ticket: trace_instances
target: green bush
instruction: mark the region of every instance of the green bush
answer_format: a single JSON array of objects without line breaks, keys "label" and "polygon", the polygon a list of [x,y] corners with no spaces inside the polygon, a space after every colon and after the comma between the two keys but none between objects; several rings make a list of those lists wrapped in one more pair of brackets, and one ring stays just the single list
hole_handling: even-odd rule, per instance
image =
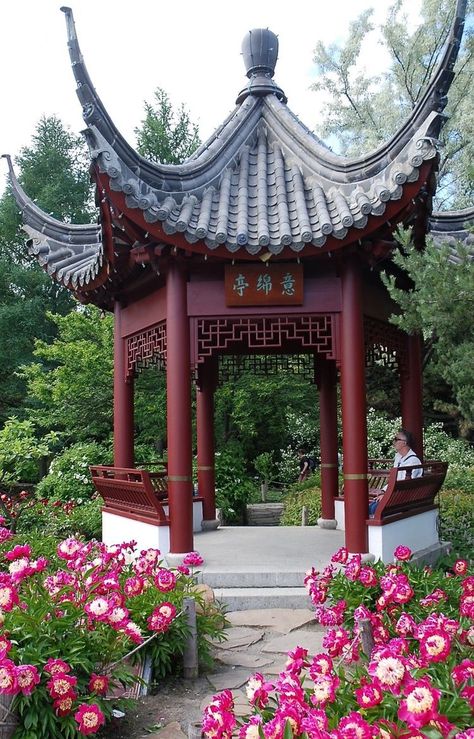
[{"label": "green bush", "polygon": [[80,504],[43,501],[36,501],[24,508],[18,518],[16,530],[19,536],[25,534],[31,535],[50,536],[62,538],[73,536],[80,536],[88,540],[101,538],[101,507],[104,501],[96,495],[93,499],[87,500]]},{"label": "green bush", "polygon": [[89,465],[111,464],[112,460],[111,451],[94,442],[88,443],[77,443],[65,449],[52,460],[48,474],[40,482],[37,487],[37,497],[66,502],[73,500],[79,503],[89,499],[94,495],[95,491],[89,470]]},{"label": "green bush", "polygon": [[221,511],[226,523],[241,522],[244,515],[245,507],[251,498],[256,486],[255,482],[251,479],[247,471],[241,447],[235,443],[230,443],[221,451],[216,453],[215,457],[216,467],[216,505]]},{"label": "green bush", "polygon": [[453,553],[458,557],[472,560],[474,548],[474,522],[472,512],[473,499],[471,494],[467,493],[463,489],[457,490],[443,490],[440,494],[439,499],[440,509],[439,513],[440,517],[439,533],[442,540],[451,542]]},{"label": "green bush", "polygon": [[448,470],[445,482],[443,486],[445,490],[459,490],[474,496],[474,467],[463,467],[457,464],[450,464]]},{"label": "green bush", "polygon": [[285,526],[296,526],[301,525],[303,507],[307,508],[307,519],[308,525],[317,525],[317,521],[321,516],[321,492],[320,488],[315,486],[315,476],[313,476],[303,483],[297,484],[292,487],[292,491],[288,493],[284,502],[284,507],[280,521],[280,525]]}]

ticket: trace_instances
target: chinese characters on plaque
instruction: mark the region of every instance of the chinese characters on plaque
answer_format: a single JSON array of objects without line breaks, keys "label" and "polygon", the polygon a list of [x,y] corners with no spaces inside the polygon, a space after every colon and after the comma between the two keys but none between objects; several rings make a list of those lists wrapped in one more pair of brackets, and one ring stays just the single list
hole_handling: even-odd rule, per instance
[{"label": "chinese characters on plaque", "polygon": [[302,265],[294,263],[274,263],[269,265],[249,264],[229,265],[225,267],[225,285],[226,305],[231,306],[280,305],[301,305],[303,301],[303,270]]}]

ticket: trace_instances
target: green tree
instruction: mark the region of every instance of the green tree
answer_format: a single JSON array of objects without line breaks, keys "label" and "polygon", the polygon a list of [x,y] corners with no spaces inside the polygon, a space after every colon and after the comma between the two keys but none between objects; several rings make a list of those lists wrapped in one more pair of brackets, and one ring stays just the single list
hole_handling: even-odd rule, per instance
[{"label": "green tree", "polygon": [[[21,217],[11,192],[8,188],[0,200],[0,422],[22,406],[25,394],[25,385],[17,373],[19,366],[31,360],[36,337],[46,341],[54,336],[55,326],[45,318],[46,311],[63,314],[71,310],[74,304],[69,292],[55,283],[27,253],[25,233],[21,230]],[[17,159],[20,172],[19,179],[29,196],[42,208],[53,216],[67,221],[86,222],[90,220],[89,199],[90,186],[84,146],[79,138],[71,135],[57,118],[41,118],[33,136],[31,146],[22,149]]]},{"label": "green tree", "polygon": [[88,306],[74,310],[65,316],[48,313],[47,318],[56,326],[57,336],[49,343],[36,339],[34,356],[39,360],[24,367],[22,373],[28,385],[29,415],[43,431],[51,429],[61,433],[65,443],[90,440],[103,441],[108,439],[112,431],[113,359],[113,320],[111,315],[103,316],[97,308]]},{"label": "green tree", "polygon": [[420,253],[412,244],[410,231],[399,231],[401,250],[394,256],[394,260],[409,276],[414,287],[409,291],[401,289],[394,278],[385,277],[384,281],[391,295],[401,307],[403,316],[392,317],[392,321],[409,332],[418,331],[423,333],[428,351],[427,359],[431,359],[441,376],[452,389],[461,413],[470,424],[474,424],[474,320],[474,264],[468,250],[460,242],[457,246],[455,261],[449,247],[436,248],[429,239],[426,249]]},{"label": "green tree", "polygon": [[141,121],[141,126],[135,129],[137,140],[137,149],[139,153],[150,161],[166,164],[178,164],[190,156],[200,144],[198,126],[191,121],[189,114],[184,105],[180,105],[177,111],[173,108],[168,95],[162,88],[156,88],[153,103],[144,102],[145,118]]},{"label": "green tree", "polygon": [[[415,26],[408,16],[409,0],[396,0],[390,8],[387,17],[378,29],[382,46],[389,60],[387,71],[375,74],[365,71],[361,64],[364,43],[375,28],[372,18],[373,10],[366,10],[351,24],[346,42],[326,45],[322,41],[317,44],[314,58],[319,76],[312,89],[328,94],[330,99],[323,103],[321,121],[317,127],[318,134],[327,139],[342,153],[348,156],[356,156],[374,149],[392,136],[420,99],[440,59],[451,25],[455,0],[422,0],[420,15],[421,25]],[[441,134],[440,183],[437,194],[437,207],[463,207],[471,202],[474,189],[469,170],[474,154],[474,100],[472,94],[474,71],[472,24],[468,22],[456,69],[456,76],[449,93],[449,101],[446,112],[450,117]]]}]

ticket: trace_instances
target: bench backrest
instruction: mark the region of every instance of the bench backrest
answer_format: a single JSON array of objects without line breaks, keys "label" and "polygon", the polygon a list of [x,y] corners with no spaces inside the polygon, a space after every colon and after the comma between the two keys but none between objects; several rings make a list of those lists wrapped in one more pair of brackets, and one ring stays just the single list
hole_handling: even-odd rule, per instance
[{"label": "bench backrest", "polygon": [[[444,482],[447,470],[447,463],[441,462],[428,462],[421,465],[409,467],[392,468],[388,476],[387,489],[380,501],[371,520],[374,523],[381,523],[389,519],[394,520],[403,518],[414,513],[435,508],[435,497]],[[412,477],[413,470],[421,468],[423,473],[421,477]],[[400,471],[405,471],[407,477],[402,480],[396,478]]]},{"label": "bench backrest", "polygon": [[146,470],[141,470],[126,468],[119,468],[103,466],[91,466],[90,470],[93,482],[97,490],[104,499],[107,508],[113,511],[114,509],[123,513],[145,515],[166,523],[168,519],[152,483],[150,473]]}]

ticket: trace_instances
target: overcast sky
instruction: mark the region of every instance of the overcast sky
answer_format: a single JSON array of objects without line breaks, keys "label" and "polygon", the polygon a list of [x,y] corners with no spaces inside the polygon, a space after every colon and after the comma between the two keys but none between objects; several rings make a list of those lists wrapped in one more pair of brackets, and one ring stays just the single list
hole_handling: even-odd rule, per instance
[{"label": "overcast sky", "polygon": [[[316,124],[321,100],[309,89],[316,76],[312,52],[320,38],[327,43],[343,39],[347,34],[348,24],[366,7],[376,6],[375,20],[383,19],[390,0],[280,0],[238,0],[234,4],[209,0],[188,1],[138,0],[75,0],[72,6],[80,45],[93,84],[119,130],[134,145],[134,129],[142,120],[144,99],[151,100],[155,87],[164,87],[174,104],[186,103],[193,121],[199,122],[201,137],[204,141],[233,109],[236,96],[245,84],[245,72],[241,54],[241,42],[248,29],[267,26],[279,36],[279,57],[275,78],[288,97],[290,107],[310,129]],[[28,145],[40,116],[55,114],[76,133],[84,127],[67,50],[65,19],[58,0],[0,0],[0,152],[15,156],[23,145]],[[384,60],[374,35],[365,56],[366,63],[380,68]],[[0,170],[0,192],[4,189],[5,171],[4,166]],[[412,7],[419,7],[419,0],[413,0]]]}]

